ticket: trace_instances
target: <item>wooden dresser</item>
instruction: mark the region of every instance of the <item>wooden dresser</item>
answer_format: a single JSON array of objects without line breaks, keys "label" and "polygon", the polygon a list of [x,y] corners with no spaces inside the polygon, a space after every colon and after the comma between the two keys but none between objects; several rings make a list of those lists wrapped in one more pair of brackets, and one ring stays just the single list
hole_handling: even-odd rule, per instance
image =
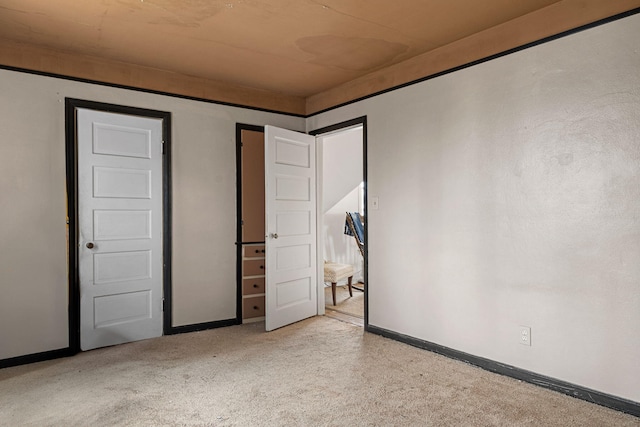
[{"label": "wooden dresser", "polygon": [[242,246],[243,250],[242,269],[242,312],[243,322],[262,320],[265,314],[265,248],[264,244],[246,244]]}]

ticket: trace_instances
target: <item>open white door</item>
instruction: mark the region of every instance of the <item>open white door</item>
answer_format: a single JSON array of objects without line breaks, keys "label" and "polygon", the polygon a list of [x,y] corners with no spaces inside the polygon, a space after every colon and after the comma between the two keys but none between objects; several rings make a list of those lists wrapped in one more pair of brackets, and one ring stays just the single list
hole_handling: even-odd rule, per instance
[{"label": "open white door", "polygon": [[317,268],[316,245],[316,182],[315,137],[301,133],[269,126],[265,126],[265,134],[266,238],[266,330],[269,331],[295,322],[317,314]]},{"label": "open white door", "polygon": [[78,214],[79,232],[78,241],[80,292],[80,348],[84,350],[154,337],[162,336],[162,285],[163,281],[162,222],[162,120],[83,109],[77,110],[78,188]]}]

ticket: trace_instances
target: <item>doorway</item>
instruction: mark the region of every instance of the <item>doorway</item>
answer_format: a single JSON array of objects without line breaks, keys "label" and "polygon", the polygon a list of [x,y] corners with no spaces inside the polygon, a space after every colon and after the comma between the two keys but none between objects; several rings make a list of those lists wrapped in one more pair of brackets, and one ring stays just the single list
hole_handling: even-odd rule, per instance
[{"label": "doorway", "polygon": [[[264,321],[266,317],[265,302],[267,291],[265,283],[268,254],[265,253],[265,237],[275,231],[265,229],[264,202],[265,194],[264,165],[265,127],[238,123],[236,127],[237,206],[237,312],[236,323]],[[361,164],[357,186],[358,207],[353,210],[366,216],[366,116],[313,131],[309,134],[316,136],[318,156],[320,155],[323,138],[345,134],[358,135],[361,142],[359,150],[351,161]],[[355,263],[358,271],[356,278],[363,286],[367,279],[367,253],[366,247]],[[359,318],[361,326],[367,327],[368,312],[366,287],[354,284],[362,289],[360,296],[363,307]],[[317,286],[317,314],[325,314],[325,302],[323,286]],[[317,161],[318,195],[321,191],[322,162]],[[317,249],[318,266],[323,264],[323,246],[318,242]],[[318,284],[323,283],[322,270],[318,268]],[[315,228],[319,240],[322,236],[321,226]],[[363,231],[364,239],[366,242],[367,226],[365,221]],[[320,222],[321,209],[316,209],[317,216]],[[297,221],[299,226],[307,221]],[[255,233],[249,231],[255,229]]]},{"label": "doorway", "polygon": [[367,327],[368,323],[367,260],[367,234],[366,207],[367,203],[366,156],[366,116],[309,132],[315,135],[318,147],[318,179],[319,187],[318,232],[319,248],[326,263],[331,266],[337,264],[351,267],[353,275],[351,293],[348,284],[349,280],[346,276],[338,280],[335,287],[335,304],[331,282],[325,281],[321,294],[324,304],[319,310],[329,316],[345,321]]},{"label": "doorway", "polygon": [[85,350],[160,336],[171,331],[170,242],[170,198],[169,171],[170,113],[67,98],[66,103],[66,136],[68,223],[69,299],[69,345],[74,351]]}]

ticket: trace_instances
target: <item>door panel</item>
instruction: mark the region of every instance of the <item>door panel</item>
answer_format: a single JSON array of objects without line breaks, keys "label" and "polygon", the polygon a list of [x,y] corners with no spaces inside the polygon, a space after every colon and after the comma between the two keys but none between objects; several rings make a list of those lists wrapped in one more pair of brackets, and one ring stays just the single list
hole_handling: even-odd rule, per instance
[{"label": "door panel", "polygon": [[132,252],[102,253],[97,253],[93,255],[94,278],[94,285],[106,284],[118,282],[130,282],[136,280],[152,279],[151,269],[152,265],[151,260],[151,251],[134,251]]},{"label": "door panel", "polygon": [[317,314],[316,208],[315,137],[270,126],[265,126],[266,241],[266,330],[272,330]]},{"label": "door panel", "polygon": [[151,135],[150,130],[112,125],[101,123],[94,123],[94,129],[93,152],[99,154],[145,158],[151,159]]},{"label": "door panel", "polygon": [[311,196],[310,181],[309,177],[290,176],[282,174],[275,177],[275,196],[277,201],[309,201]]},{"label": "door panel", "polygon": [[78,251],[80,286],[80,347],[84,350],[159,336],[162,334],[162,285],[163,281],[162,220],[162,120],[83,109],[77,109],[78,178],[78,222],[79,228]]},{"label": "door panel", "polygon": [[312,230],[312,226],[310,214],[308,211],[292,211],[294,212],[281,211],[276,220],[276,227],[279,231],[279,236],[301,236],[308,235]]},{"label": "door panel", "polygon": [[139,239],[147,239],[151,238],[151,210],[94,210],[94,238],[97,240],[116,240]]},{"label": "door panel", "polygon": [[118,198],[141,199],[151,199],[151,170],[141,170],[122,168],[103,167],[93,166],[93,198]]},{"label": "door panel", "polygon": [[301,279],[296,279],[291,281],[279,283],[276,290],[277,295],[276,300],[278,309],[282,309],[302,302],[303,303],[309,299],[312,293],[311,284],[309,278],[306,277]]},{"label": "door panel", "polygon": [[276,267],[278,271],[283,272],[287,270],[306,268],[311,267],[311,250],[310,245],[306,244],[301,245],[289,244],[291,245],[278,247],[275,252],[276,262]]},{"label": "door panel", "polygon": [[94,307],[95,327],[96,329],[136,322],[142,320],[146,320],[151,318],[151,292],[147,290],[133,292],[101,296],[94,298]]}]

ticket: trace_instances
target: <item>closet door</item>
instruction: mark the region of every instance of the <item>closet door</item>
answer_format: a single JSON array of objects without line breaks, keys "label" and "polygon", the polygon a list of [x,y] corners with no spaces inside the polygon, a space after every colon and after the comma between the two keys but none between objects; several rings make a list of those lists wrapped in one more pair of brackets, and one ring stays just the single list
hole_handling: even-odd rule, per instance
[{"label": "closet door", "polygon": [[317,314],[317,268],[316,245],[316,178],[315,137],[309,135],[269,126],[265,126],[266,223],[266,329],[271,330],[284,326]]}]

